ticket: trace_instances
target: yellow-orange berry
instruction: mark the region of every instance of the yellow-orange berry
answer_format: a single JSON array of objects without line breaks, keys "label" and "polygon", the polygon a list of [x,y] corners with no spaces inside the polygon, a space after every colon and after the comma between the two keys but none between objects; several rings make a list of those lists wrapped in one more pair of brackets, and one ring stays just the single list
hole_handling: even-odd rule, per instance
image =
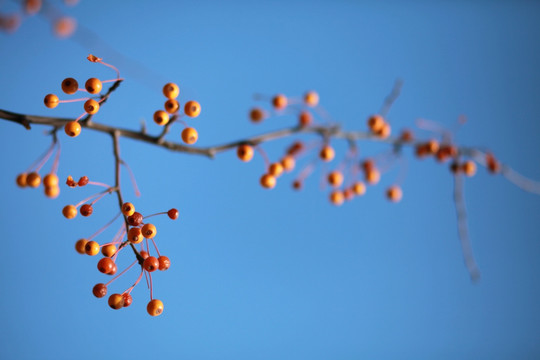
[{"label": "yellow-orange berry", "polygon": [[319,104],[319,96],[317,92],[313,91],[308,91],[304,96],[304,101],[306,105],[313,107]]},{"label": "yellow-orange berry", "polygon": [[345,199],[344,193],[342,191],[336,190],[332,192],[331,191],[329,199],[331,203],[337,206],[338,206],[342,205]]},{"label": "yellow-orange berry", "polygon": [[313,120],[313,117],[310,112],[306,111],[302,111],[299,116],[299,125],[302,127],[307,126],[311,124]]},{"label": "yellow-orange berry", "polygon": [[269,174],[264,174],[260,179],[260,185],[267,189],[271,189],[275,187],[276,183],[276,179],[273,175]]},{"label": "yellow-orange berry", "polygon": [[245,162],[246,162],[250,161],[253,157],[254,153],[253,147],[247,144],[243,144],[238,146],[237,151],[237,155],[239,159]]},{"label": "yellow-orange berry", "polygon": [[58,106],[59,102],[59,98],[54,94],[47,94],[44,99],[44,103],[47,108],[54,108]]},{"label": "yellow-orange berry", "polygon": [[382,116],[375,114],[377,115],[373,115],[368,118],[368,126],[372,133],[376,133],[380,131],[383,127],[385,123],[385,121]]},{"label": "yellow-orange berry", "polygon": [[338,171],[333,171],[329,173],[327,179],[329,184],[333,187],[340,187],[343,182],[344,178],[342,173]]},{"label": "yellow-orange berry", "polygon": [[110,258],[111,257],[116,253],[117,249],[115,245],[113,244],[106,244],[108,245],[104,245],[101,249],[102,254],[105,256]]},{"label": "yellow-orange berry", "polygon": [[109,297],[108,302],[109,306],[113,309],[117,310],[122,308],[123,306],[124,308],[124,297],[120,294],[113,294]]},{"label": "yellow-orange berry", "polygon": [[186,102],[184,109],[185,114],[190,117],[198,117],[201,111],[201,107],[200,104],[196,101],[191,100],[191,101]]},{"label": "yellow-orange berry", "polygon": [[16,179],[16,182],[19,187],[23,188],[27,186],[27,175],[26,173],[22,173],[18,175]]},{"label": "yellow-orange berry", "polygon": [[278,177],[283,173],[283,167],[280,162],[276,162],[271,164],[268,169],[268,173],[273,176],[277,178]]},{"label": "yellow-orange berry", "polygon": [[380,173],[377,169],[373,168],[365,173],[365,179],[368,184],[373,185],[378,183],[380,179]]},{"label": "yellow-orange berry", "polygon": [[148,303],[147,307],[147,311],[149,315],[153,316],[157,316],[161,314],[163,312],[164,308],[163,302],[157,299],[153,299]]},{"label": "yellow-orange berry", "polygon": [[251,121],[255,123],[259,122],[266,118],[266,114],[265,111],[259,108],[252,108],[249,115]]},{"label": "yellow-orange berry", "polygon": [[79,135],[81,131],[81,125],[76,121],[71,121],[67,123],[64,128],[66,134],[71,137],[75,137]]},{"label": "yellow-orange berry", "polygon": [[49,186],[45,187],[45,194],[47,197],[52,199],[58,197],[60,192],[60,189],[58,185],[54,185],[56,186]]},{"label": "yellow-orange berry", "polygon": [[63,92],[70,95],[76,93],[78,90],[78,82],[73,78],[67,78],[62,81],[61,86]]},{"label": "yellow-orange berry", "polygon": [[77,216],[77,210],[75,206],[71,205],[67,205],[63,208],[62,212],[65,218],[66,217],[67,219],[71,219]]},{"label": "yellow-orange berry", "polygon": [[59,184],[59,180],[57,175],[53,173],[49,173],[44,177],[43,182],[44,186],[49,187],[57,186]]},{"label": "yellow-orange berry", "polygon": [[273,107],[277,110],[281,110],[285,108],[287,106],[288,102],[287,98],[283,95],[281,94],[279,94],[274,97],[273,96],[272,103]]},{"label": "yellow-orange berry", "polygon": [[90,78],[86,81],[85,86],[86,90],[91,94],[96,94],[101,92],[102,88],[102,84],[100,80],[96,78]]},{"label": "yellow-orange berry", "polygon": [[323,161],[328,162],[332,160],[335,156],[335,152],[333,148],[329,145],[324,145],[320,151],[319,156]]},{"label": "yellow-orange berry", "polygon": [[294,169],[295,165],[295,161],[294,157],[290,155],[285,155],[281,160],[281,165],[282,165],[284,170],[288,172],[292,171]]},{"label": "yellow-orange berry", "polygon": [[150,223],[144,224],[141,230],[142,235],[146,238],[154,238],[157,232],[157,231],[156,227],[152,224]]},{"label": "yellow-orange berry", "polygon": [[179,104],[177,100],[173,99],[169,99],[165,102],[164,106],[165,110],[169,113],[171,114],[176,113],[179,109]]},{"label": "yellow-orange berry", "polygon": [[75,248],[78,253],[81,254],[86,254],[85,247],[88,241],[87,239],[79,239],[75,244]]},{"label": "yellow-orange berry", "polygon": [[178,97],[179,93],[179,86],[174,83],[168,83],[164,85],[163,89],[163,93],[165,96],[166,97],[170,99],[175,99]]},{"label": "yellow-orange berry", "polygon": [[85,252],[87,255],[94,256],[98,254],[100,250],[100,248],[99,244],[95,241],[88,241],[85,245]]},{"label": "yellow-orange berry", "polygon": [[121,212],[122,210],[123,215],[128,216],[132,216],[135,211],[135,207],[132,203],[128,202],[125,202],[122,206]]},{"label": "yellow-orange berry", "polygon": [[194,144],[198,139],[198,135],[197,131],[193,128],[191,127],[187,127],[182,131],[181,136],[183,141],[188,144]]},{"label": "yellow-orange berry", "polygon": [[467,161],[465,161],[461,166],[463,172],[466,176],[471,177],[475,175],[476,171],[476,165],[473,161],[469,160]]},{"label": "yellow-orange berry", "polygon": [[383,139],[385,139],[389,137],[391,133],[391,128],[389,124],[385,122],[382,127],[377,131],[375,133],[377,136]]},{"label": "yellow-orange berry", "polygon": [[26,182],[29,187],[36,188],[40,185],[41,181],[41,176],[36,172],[32,172],[28,174],[26,178]]},{"label": "yellow-orange berry", "polygon": [[93,99],[88,99],[84,104],[84,110],[89,114],[94,114],[98,112],[100,107],[99,103]]},{"label": "yellow-orange berry", "polygon": [[427,153],[432,155],[437,153],[439,149],[439,144],[436,140],[432,139],[431,138],[425,145]]},{"label": "yellow-orange berry", "polygon": [[402,198],[402,191],[400,187],[396,185],[393,185],[388,188],[386,192],[386,195],[389,200],[393,202],[399,202]]},{"label": "yellow-orange berry", "polygon": [[142,242],[143,238],[141,231],[141,229],[136,227],[132,227],[128,232],[128,239],[131,243],[136,244]]},{"label": "yellow-orange berry", "polygon": [[155,112],[153,116],[153,119],[155,123],[161,126],[166,125],[169,121],[169,114],[166,112],[162,110],[159,110]]},{"label": "yellow-orange berry", "polygon": [[364,183],[360,181],[358,181],[353,184],[352,189],[354,193],[354,194],[359,196],[364,195],[366,191],[366,187]]}]

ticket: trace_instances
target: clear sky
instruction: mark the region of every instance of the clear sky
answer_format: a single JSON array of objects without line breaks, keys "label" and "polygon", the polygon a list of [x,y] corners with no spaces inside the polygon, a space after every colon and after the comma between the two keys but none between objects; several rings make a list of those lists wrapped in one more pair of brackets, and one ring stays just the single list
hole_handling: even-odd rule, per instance
[{"label": "clear sky", "polygon": [[[265,168],[259,155],[246,165],[229,152],[212,160],[167,151],[123,138],[120,151],[135,174],[143,196],[136,198],[125,173],[124,195],[146,214],[178,207],[181,216],[177,222],[156,218],[159,251],[171,258],[171,269],[154,276],[154,296],[165,302],[164,314],[154,319],[145,312],[150,295],[143,280],[133,292],[132,306],[116,312],[91,294],[93,285],[110,279],[96,270],[97,259],[75,253],[73,242],[94,232],[117,213],[117,200],[109,196],[96,204],[92,217],[65,220],[60,209],[93,193],[93,188],[63,189],[59,198],[51,201],[40,190],[18,189],[13,180],[47,149],[50,140],[39,125],[28,131],[16,124],[0,121],[1,219],[4,257],[1,263],[0,359],[71,359],[163,357],[189,359],[531,359],[540,357],[540,198],[479,167],[478,175],[464,181],[472,246],[483,278],[475,285],[470,281],[460,248],[452,196],[452,181],[447,165],[413,158],[410,148],[364,196],[336,208],[328,203],[328,188],[320,189],[323,167],[319,166],[300,193],[290,189],[296,173],[283,176],[274,190],[263,190],[257,182]],[[367,116],[378,111],[397,77],[404,81],[403,91],[387,116],[394,130],[413,127],[417,118],[432,120],[453,129],[462,114],[469,120],[454,135],[459,144],[490,149],[501,160],[528,177],[540,179],[539,113],[540,85],[540,3],[528,1],[411,1],[213,1],[82,1],[73,8],[51,1],[59,10],[77,19],[80,29],[73,40],[55,39],[45,16],[26,17],[15,34],[0,33],[0,109],[32,114],[73,117],[80,115],[81,104],[64,104],[52,110],[42,106],[45,93],[60,93],[60,82],[69,75],[83,82],[90,77],[114,77],[110,70],[85,59],[90,52],[117,66],[125,80],[96,116],[95,121],[137,130],[144,119],[151,134],[160,131],[150,117],[164,103],[161,87],[169,80],[180,84],[181,100],[195,99],[203,105],[200,117],[189,122],[199,130],[199,146],[214,145],[293,125],[294,116],[274,117],[257,126],[248,122],[247,113],[254,104],[253,93],[299,96],[310,88],[319,91],[322,106],[347,130],[364,130]],[[87,175],[98,182],[114,183],[111,139],[107,135],[85,130],[77,139],[61,135],[60,177]],[[403,201],[394,205],[384,199],[384,190],[406,167]],[[292,138],[263,145],[271,160],[280,157]],[[111,285],[109,292],[122,292],[139,274],[133,269]],[[362,157],[387,153],[388,145],[360,142]],[[332,169],[345,154],[346,143],[336,140],[337,159],[325,169]],[[17,11],[15,2],[0,2],[0,12]],[[120,270],[133,260],[127,252],[118,258]],[[102,243],[114,236],[116,225],[96,239]],[[174,126],[169,138],[179,141],[181,125]],[[418,131],[418,136],[428,138],[434,134]],[[314,136],[302,136],[306,142],[318,139]]]}]

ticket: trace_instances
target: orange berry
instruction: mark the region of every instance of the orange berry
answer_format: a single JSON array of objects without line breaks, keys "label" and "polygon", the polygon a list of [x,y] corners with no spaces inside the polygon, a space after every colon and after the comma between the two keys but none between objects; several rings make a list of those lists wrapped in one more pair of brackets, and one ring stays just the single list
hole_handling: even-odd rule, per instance
[{"label": "orange berry", "polygon": [[67,219],[71,219],[77,216],[77,210],[75,206],[71,205],[67,205],[63,208],[62,212],[65,218],[66,217]]},{"label": "orange berry", "polygon": [[131,243],[136,244],[142,242],[143,238],[141,231],[141,229],[136,227],[132,227],[128,232],[128,239]]},{"label": "orange berry", "polygon": [[319,96],[317,92],[313,91],[308,91],[304,96],[304,101],[306,105],[313,107],[318,105],[319,101]]},{"label": "orange berry", "polygon": [[152,272],[158,269],[159,267],[159,262],[157,258],[153,256],[149,256],[144,260],[143,265],[143,267],[146,271],[151,272]]},{"label": "orange berry", "polygon": [[358,181],[353,184],[352,189],[354,193],[354,194],[359,196],[364,195],[366,191],[366,187],[364,183],[360,181]]},{"label": "orange berry", "polygon": [[377,136],[383,139],[385,139],[389,137],[391,133],[391,128],[389,124],[385,122],[382,127],[381,129],[374,133],[377,135]]},{"label": "orange berry", "polygon": [[329,198],[331,203],[337,206],[338,206],[342,205],[345,199],[344,193],[343,192],[339,190],[334,190],[336,191],[331,192]]},{"label": "orange berry", "polygon": [[33,15],[40,11],[42,5],[42,1],[40,0],[25,0],[24,3],[24,8],[25,12],[29,15]]},{"label": "orange berry", "polygon": [[111,257],[115,254],[117,250],[116,245],[112,244],[107,244],[109,245],[104,245],[101,249],[102,254],[105,256],[110,258]]},{"label": "orange berry", "polygon": [[86,217],[91,215],[93,212],[93,208],[91,204],[85,204],[81,206],[79,210],[80,210],[81,215]]},{"label": "orange berry", "polygon": [[454,174],[459,174],[461,170],[461,169],[457,161],[453,161],[450,165],[450,171]]},{"label": "orange berry", "polygon": [[405,143],[409,143],[413,141],[414,140],[414,136],[411,130],[405,129],[401,131],[400,140]]},{"label": "orange berry", "polygon": [[154,299],[149,302],[147,306],[147,310],[148,314],[152,316],[156,316],[160,315],[163,311],[164,307],[163,302],[157,299]]},{"label": "orange berry", "polygon": [[82,187],[83,186],[87,185],[89,181],[89,178],[87,176],[83,176],[78,180],[77,185]]},{"label": "orange berry", "polygon": [[194,144],[198,139],[198,135],[197,131],[193,128],[191,127],[187,127],[182,131],[181,136],[183,141],[188,144]]},{"label": "orange berry", "polygon": [[63,92],[70,95],[76,93],[78,90],[78,82],[73,78],[67,78],[62,81],[61,86]]},{"label": "orange berry", "polygon": [[338,171],[333,171],[329,173],[327,179],[329,184],[333,187],[340,187],[343,182],[344,178],[342,173]]},{"label": "orange berry", "polygon": [[93,99],[88,99],[84,104],[84,110],[89,114],[94,114],[98,112],[100,107],[99,103]]},{"label": "orange berry", "polygon": [[344,197],[345,200],[349,201],[353,199],[354,197],[354,193],[352,189],[350,188],[348,188],[343,191]]},{"label": "orange berry", "polygon": [[386,195],[389,200],[393,202],[399,202],[402,198],[402,191],[400,187],[396,185],[393,185],[388,188],[386,192]]},{"label": "orange berry", "polygon": [[376,114],[368,118],[368,126],[372,133],[376,133],[380,131],[383,127],[385,123],[385,121],[382,116]]},{"label": "orange berry", "polygon": [[260,179],[260,185],[267,189],[271,189],[275,187],[276,183],[276,179],[273,175],[269,174],[264,174]]},{"label": "orange berry", "polygon": [[198,117],[201,111],[201,107],[200,104],[196,101],[191,100],[186,103],[184,107],[184,111],[187,116],[192,117]]},{"label": "orange berry", "polygon": [[81,131],[81,125],[76,121],[71,121],[67,123],[64,128],[66,134],[71,137],[75,137],[79,135]]},{"label": "orange berry", "polygon": [[141,257],[144,259],[148,258],[149,256],[149,255],[146,251],[142,250],[140,252]]},{"label": "orange berry", "polygon": [[159,270],[162,271],[169,269],[170,265],[170,260],[167,256],[163,256],[163,255],[158,257],[159,266]]},{"label": "orange berry", "polygon": [[246,162],[250,161],[253,157],[254,153],[253,147],[247,144],[243,144],[238,146],[237,151],[237,155],[239,159],[245,162]]},{"label": "orange berry", "polygon": [[330,146],[328,145],[324,145],[326,146],[323,146],[319,154],[320,158],[324,161],[327,162],[331,161],[335,157],[335,153],[334,149]]},{"label": "orange berry", "polygon": [[175,99],[178,97],[179,93],[179,86],[174,83],[168,83],[164,85],[163,90],[163,94],[169,99]]},{"label": "orange berry", "polygon": [[84,254],[86,253],[85,248],[88,241],[87,239],[79,239],[75,244],[75,248],[78,253],[80,254]]},{"label": "orange berry", "polygon": [[100,248],[99,244],[95,241],[88,241],[85,245],[85,252],[87,255],[94,256],[98,254],[100,250]]},{"label": "orange berry", "polygon": [[60,38],[64,38],[68,37],[73,34],[75,30],[77,25],[76,20],[70,17],[65,16],[58,19],[54,24],[54,34]]},{"label": "orange berry", "polygon": [[49,187],[57,186],[59,184],[59,180],[57,175],[53,173],[49,173],[44,177],[43,182],[44,186]]},{"label": "orange berry", "polygon": [[473,161],[469,160],[467,161],[465,161],[461,166],[463,172],[466,176],[471,177],[475,175],[476,171],[476,165]]},{"label": "orange berry", "polygon": [[100,80],[96,78],[90,78],[86,81],[85,86],[86,90],[91,94],[96,94],[101,92],[102,88],[102,84]]},{"label": "orange berry", "polygon": [[273,176],[277,178],[278,177],[283,173],[283,167],[280,162],[275,162],[277,163],[273,163],[269,166],[268,173]]},{"label": "orange berry", "polygon": [[26,182],[29,187],[36,188],[40,185],[41,181],[41,176],[36,172],[32,172],[28,174],[26,178]]},{"label": "orange berry", "polygon": [[295,165],[295,161],[294,157],[290,155],[285,155],[281,160],[281,164],[284,170],[288,172],[292,171],[294,169]]},{"label": "orange berry", "polygon": [[98,298],[102,298],[102,297],[106,296],[107,292],[107,287],[105,284],[101,283],[99,283],[94,286],[92,291],[94,296]]},{"label": "orange berry", "polygon": [[365,175],[365,179],[368,184],[373,185],[378,183],[380,179],[380,172],[376,169],[375,168],[371,170],[366,172]]},{"label": "orange berry", "polygon": [[142,223],[143,217],[139,212],[135,212],[130,216],[128,216],[127,220],[129,225],[134,226],[138,226]]},{"label": "orange berry", "polygon": [[299,116],[299,124],[302,128],[303,127],[310,125],[312,123],[313,117],[310,112],[306,111],[302,111]]},{"label": "orange berry", "polygon": [[368,172],[374,169],[375,167],[375,163],[373,160],[368,158],[363,161],[362,160],[361,166],[364,171],[364,172]]},{"label": "orange berry", "polygon": [[60,190],[59,186],[57,184],[56,186],[46,187],[45,188],[45,195],[49,198],[53,199],[59,196]]},{"label": "orange berry", "polygon": [[287,154],[293,156],[294,156],[300,152],[304,149],[304,146],[302,142],[298,141],[295,141],[287,150]]},{"label": "orange berry", "polygon": [[124,297],[120,294],[114,294],[109,297],[108,302],[109,306],[113,309],[117,310],[122,308],[123,306],[124,308]]},{"label": "orange berry", "polygon": [[114,266],[114,262],[111,258],[107,257],[103,257],[105,258],[100,259],[97,265],[98,271],[103,272],[101,273],[107,274],[111,272],[113,270]]},{"label": "orange berry", "polygon": [[177,100],[173,99],[169,99],[165,102],[164,106],[165,110],[169,113],[171,114],[176,113],[179,109],[179,103]]},{"label": "orange berry", "polygon": [[47,108],[54,108],[58,106],[59,102],[59,98],[54,94],[47,94],[44,99],[44,103]]},{"label": "orange berry", "polygon": [[422,158],[428,155],[429,153],[429,151],[426,145],[427,144],[418,144],[415,148],[415,155],[420,158]]},{"label": "orange berry", "polygon": [[142,227],[141,232],[144,237],[150,239],[150,238],[154,238],[157,232],[157,231],[156,227],[152,224],[151,223],[147,223]]},{"label": "orange berry", "polygon": [[121,210],[124,216],[131,216],[135,212],[135,208],[133,204],[129,202],[125,202],[122,206],[122,208]]},{"label": "orange berry", "polygon": [[18,175],[16,179],[16,182],[19,187],[23,188],[27,186],[27,175],[26,173],[22,173]]},{"label": "orange berry", "polygon": [[285,108],[287,106],[288,102],[287,98],[283,95],[282,94],[278,94],[272,99],[272,103],[273,107],[277,110],[281,110]]},{"label": "orange berry", "polygon": [[113,263],[113,267],[109,273],[107,274],[110,275],[115,275],[117,271],[117,267],[116,263]]},{"label": "orange berry", "polygon": [[432,139],[425,144],[427,153],[432,155],[437,153],[439,149],[439,144],[436,140]]},{"label": "orange berry", "polygon": [[250,112],[249,116],[252,122],[256,123],[261,121],[266,118],[266,114],[263,109],[257,108],[253,108]]},{"label": "orange berry", "polygon": [[170,118],[169,117],[168,113],[162,110],[159,110],[154,113],[153,118],[154,122],[159,125],[162,126],[166,125],[169,121]]},{"label": "orange berry", "polygon": [[301,190],[301,189],[303,185],[303,184],[300,180],[296,180],[292,183],[292,187],[296,190]]}]

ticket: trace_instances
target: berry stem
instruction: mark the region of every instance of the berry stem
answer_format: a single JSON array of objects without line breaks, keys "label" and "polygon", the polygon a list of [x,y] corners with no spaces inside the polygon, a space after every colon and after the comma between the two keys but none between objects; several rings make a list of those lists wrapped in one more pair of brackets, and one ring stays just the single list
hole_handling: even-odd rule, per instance
[{"label": "berry stem", "polygon": [[124,270],[120,273],[114,277],[108,282],[105,285],[107,286],[118,278],[125,273],[138,262],[136,261],[135,261]]},{"label": "berry stem", "polygon": [[154,238],[151,238],[151,240],[157,253],[158,257],[161,256],[157,246],[154,240]]},{"label": "berry stem", "polygon": [[56,140],[53,140],[53,141],[47,150],[35,161],[30,166],[26,171],[26,173],[33,171],[31,170],[39,171],[41,168],[47,161],[49,159],[56,144]]},{"label": "berry stem", "polygon": [[265,164],[265,171],[268,171],[269,165],[270,167],[270,162],[268,157],[266,153],[262,148],[261,146],[255,145],[254,148],[259,152],[263,159]]},{"label": "berry stem", "polygon": [[137,183],[134,175],[130,167],[126,162],[122,160],[121,163],[121,164],[125,166],[127,170],[130,177],[131,182],[134,189],[135,195],[136,197],[140,197],[141,194],[137,185]]},{"label": "berry stem", "polygon": [[[90,240],[91,240],[100,234],[105,230],[112,224],[113,224],[116,219],[118,218],[121,213],[120,211],[115,217],[102,227],[87,239]],[[104,245],[106,245],[105,243]]]}]

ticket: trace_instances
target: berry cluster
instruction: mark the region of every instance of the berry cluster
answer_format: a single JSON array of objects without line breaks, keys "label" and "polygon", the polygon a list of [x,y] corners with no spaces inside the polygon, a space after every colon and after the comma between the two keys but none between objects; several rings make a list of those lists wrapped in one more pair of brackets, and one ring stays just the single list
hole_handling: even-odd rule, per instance
[{"label": "berry cluster", "polygon": [[113,69],[116,71],[117,75],[116,79],[106,80],[101,80],[97,78],[89,78],[85,83],[84,89],[79,87],[79,85],[76,79],[70,77],[63,80],[61,84],[61,88],[64,93],[68,95],[72,95],[78,92],[85,92],[96,96],[67,100],[59,100],[58,96],[54,94],[47,94],[44,99],[44,103],[47,108],[56,108],[59,103],[66,103],[84,101],[84,105],[83,106],[84,112],[76,119],[67,123],[64,127],[65,133],[71,137],[75,137],[79,135],[81,131],[81,126],[79,122],[85,115],[94,115],[99,111],[100,105],[106,98],[106,96],[100,94],[103,89],[103,83],[114,82],[118,82],[122,80],[119,76],[119,71],[113,66],[102,61],[102,59],[90,54],[87,58],[90,62],[100,63]]},{"label": "berry cluster", "polygon": [[[188,126],[184,121],[180,120],[181,116],[178,112],[180,108],[180,104],[178,100],[176,100],[180,93],[178,85],[174,83],[166,83],[163,88],[163,93],[167,99],[164,105],[164,110],[158,110],[154,113],[153,118],[154,122],[159,125],[162,126],[169,124],[169,126],[176,120],[180,121],[184,126],[181,136],[182,140],[187,144],[192,145],[198,140],[198,134],[195,128]],[[191,100],[184,103],[184,114],[189,117],[193,118],[198,117],[201,111],[201,106],[197,101]]]},{"label": "berry cluster", "polygon": [[[33,16],[41,12],[51,22],[53,33],[60,38],[66,38],[72,35],[75,31],[77,24],[76,20],[72,17],[61,15],[58,10],[54,9],[56,11],[43,11],[44,5],[42,0],[25,0],[21,2],[22,6],[19,12],[10,14],[0,14],[0,30],[3,30],[7,32],[15,32],[26,17]],[[79,0],[64,0],[65,5],[75,5]],[[46,5],[51,8],[51,3]]]},{"label": "berry cluster", "polygon": [[[55,136],[51,145],[47,151],[39,158],[24,172],[18,175],[16,179],[17,185],[22,188],[28,187],[31,188],[37,188],[42,183],[44,187],[44,192],[47,197],[52,198],[58,197],[60,193],[59,182],[57,172],[59,164],[60,150],[60,146]],[[56,150],[56,152],[52,167],[49,173],[47,173],[43,178],[43,182],[39,172],[41,169],[47,162]]]}]

